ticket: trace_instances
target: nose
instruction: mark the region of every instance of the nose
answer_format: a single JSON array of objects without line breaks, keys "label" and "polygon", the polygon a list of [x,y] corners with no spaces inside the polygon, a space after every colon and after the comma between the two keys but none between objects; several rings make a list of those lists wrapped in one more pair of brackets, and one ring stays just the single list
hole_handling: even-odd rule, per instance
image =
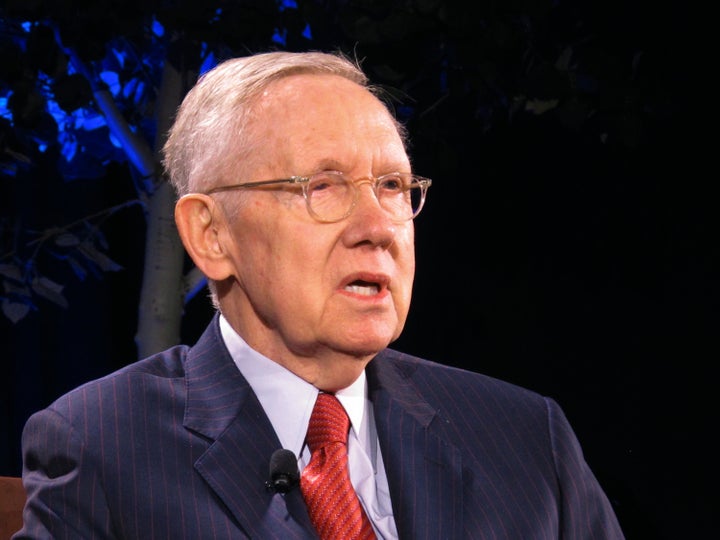
[{"label": "nose", "polygon": [[[388,214],[382,206],[381,204],[376,190],[377,182],[374,178],[369,177],[359,179],[354,182],[357,190],[357,199],[356,206],[354,210],[356,213],[362,204],[371,205],[376,210],[381,212],[387,216]],[[365,187],[368,189],[363,189]]]},{"label": "nose", "polygon": [[358,179],[355,184],[358,191],[356,205],[349,217],[349,226],[347,230],[348,238],[352,244],[368,242],[374,245],[389,246],[394,241],[398,226],[391,218],[381,205],[375,191],[375,180],[371,178]]}]

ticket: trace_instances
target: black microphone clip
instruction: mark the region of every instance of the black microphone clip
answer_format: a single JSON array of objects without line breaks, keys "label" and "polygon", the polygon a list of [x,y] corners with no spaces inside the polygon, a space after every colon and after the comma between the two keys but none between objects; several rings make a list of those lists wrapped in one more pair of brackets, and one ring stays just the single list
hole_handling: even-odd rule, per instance
[{"label": "black microphone clip", "polygon": [[299,482],[299,471],[295,454],[291,450],[285,449],[278,449],[271,455],[269,468],[270,478],[265,484],[267,489],[282,494],[289,492],[297,486]]}]

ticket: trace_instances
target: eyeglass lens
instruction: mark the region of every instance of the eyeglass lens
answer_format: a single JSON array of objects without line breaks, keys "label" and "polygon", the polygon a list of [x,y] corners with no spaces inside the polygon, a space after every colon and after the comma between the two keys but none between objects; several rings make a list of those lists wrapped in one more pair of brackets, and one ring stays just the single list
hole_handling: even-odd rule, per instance
[{"label": "eyeglass lens", "polygon": [[[306,187],[307,191],[308,203],[311,209],[320,219],[330,221],[342,219],[351,211],[355,198],[355,191],[358,186],[341,174],[332,172],[324,172],[311,176]],[[411,175],[392,174],[382,177],[376,184],[374,190],[380,204],[391,217],[398,220],[409,220],[417,213],[422,202],[422,190],[420,184],[413,180]]]}]

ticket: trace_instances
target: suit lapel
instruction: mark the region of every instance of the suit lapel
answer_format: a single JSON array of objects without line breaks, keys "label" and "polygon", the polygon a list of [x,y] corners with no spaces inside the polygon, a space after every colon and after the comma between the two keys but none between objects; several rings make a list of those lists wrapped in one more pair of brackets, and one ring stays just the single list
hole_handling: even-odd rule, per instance
[{"label": "suit lapel", "polygon": [[[280,443],[261,405],[223,345],[216,316],[196,345],[189,351],[186,363],[186,376],[188,391],[184,426],[213,443],[194,465],[196,469],[223,502],[249,537],[300,539],[316,538],[299,488],[282,497],[265,489],[270,455],[280,447]],[[367,367],[369,396],[373,404],[376,425],[388,479],[393,509],[400,538],[462,538],[462,464],[459,450],[443,440],[435,410],[418,394],[410,379],[411,371],[386,358],[395,352],[386,351],[379,354]]]},{"label": "suit lapel", "polygon": [[410,380],[410,372],[403,372],[397,364],[388,360],[387,355],[396,353],[384,351],[371,361],[367,369],[370,400],[373,404],[376,425],[388,479],[394,515],[400,538],[462,538],[462,504],[463,478],[460,452],[441,438],[441,430],[437,425],[436,411],[418,394]]},{"label": "suit lapel", "polygon": [[226,506],[250,537],[312,538],[314,534],[300,493],[297,489],[284,496],[269,491],[265,486],[268,474],[270,455],[280,447],[280,442],[258,400],[245,378],[240,373],[222,343],[216,318],[188,355],[186,370],[188,396],[184,424],[187,428],[214,441],[208,449],[195,463],[195,468]]}]

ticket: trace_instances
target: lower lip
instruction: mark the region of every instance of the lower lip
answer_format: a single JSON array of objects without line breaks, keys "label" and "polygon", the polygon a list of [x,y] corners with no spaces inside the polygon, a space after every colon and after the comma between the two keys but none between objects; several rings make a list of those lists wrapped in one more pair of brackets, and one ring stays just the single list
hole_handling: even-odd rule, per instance
[{"label": "lower lip", "polygon": [[386,289],[382,289],[375,294],[369,295],[360,294],[346,290],[347,289],[340,289],[340,293],[348,297],[355,299],[372,302],[379,302],[383,300],[389,296],[389,291]]}]

